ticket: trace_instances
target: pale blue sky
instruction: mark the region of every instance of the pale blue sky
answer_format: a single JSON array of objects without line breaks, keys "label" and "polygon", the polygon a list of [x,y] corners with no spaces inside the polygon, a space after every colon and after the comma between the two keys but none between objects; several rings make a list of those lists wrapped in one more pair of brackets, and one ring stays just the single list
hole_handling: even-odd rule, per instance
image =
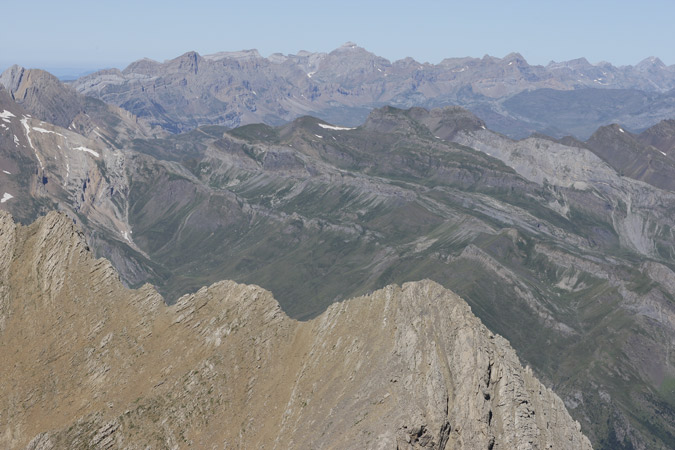
[{"label": "pale blue sky", "polygon": [[393,61],[408,56],[423,62],[437,63],[446,57],[491,55],[501,57],[511,52],[520,52],[532,65],[584,57],[593,63],[605,60],[617,65],[635,64],[649,56],[658,56],[668,65],[675,64],[675,2],[662,0],[626,1],[491,1],[440,1],[428,0],[406,1],[325,1],[281,0],[215,1],[69,0],[36,0],[29,2],[0,0],[3,16],[0,32],[0,70],[15,63],[29,67],[56,68],[85,68],[122,67],[145,56],[162,62],[194,49],[201,54],[257,48],[264,57],[276,52],[295,53],[302,49],[312,51],[330,51],[347,41],[353,41],[370,51]]}]

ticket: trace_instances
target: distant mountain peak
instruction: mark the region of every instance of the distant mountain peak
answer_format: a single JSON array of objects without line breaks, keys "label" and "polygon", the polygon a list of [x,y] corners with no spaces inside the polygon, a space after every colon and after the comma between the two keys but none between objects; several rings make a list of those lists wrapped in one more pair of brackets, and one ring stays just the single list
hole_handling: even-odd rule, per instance
[{"label": "distant mountain peak", "polygon": [[512,52],[508,54],[503,58],[504,61],[521,60],[525,62],[526,62],[526,60],[520,53],[516,52]]},{"label": "distant mountain peak", "polygon": [[[263,57],[260,54],[257,49],[249,49],[245,50],[230,52],[219,52],[214,54],[204,55],[203,58],[207,60],[211,60],[215,61],[224,59],[245,60],[261,58]],[[277,58],[286,58],[286,56],[279,53],[275,53],[277,54],[271,55]]]},{"label": "distant mountain peak", "polygon": [[640,62],[636,65],[636,69],[641,70],[646,70],[654,68],[658,68],[659,69],[667,67],[658,57],[651,56],[646,58]]}]

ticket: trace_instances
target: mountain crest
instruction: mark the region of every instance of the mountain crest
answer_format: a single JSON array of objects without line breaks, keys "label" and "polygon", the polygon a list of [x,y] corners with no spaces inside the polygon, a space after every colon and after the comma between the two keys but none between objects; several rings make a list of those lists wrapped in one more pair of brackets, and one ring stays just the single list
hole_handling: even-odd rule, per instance
[{"label": "mountain crest", "polygon": [[[15,251],[0,253],[1,304],[0,380],[15,396],[0,398],[0,416],[11,433],[0,434],[0,445],[7,448],[69,448],[74,446],[131,448],[175,442],[203,447],[216,441],[240,447],[316,448],[372,448],[376,446],[439,449],[509,448],[591,449],[590,443],[567,412],[562,401],[522,366],[507,340],[488,331],[459,297],[434,282],[425,281],[388,286],[369,295],[333,305],[323,315],[307,322],[296,322],[284,315],[270,293],[258,287],[223,281],[203,288],[167,308],[149,286],[134,291],[123,287],[106,261],[92,258],[67,217],[55,212],[29,226],[12,228],[7,215],[0,212],[0,248]],[[31,399],[17,404],[13,398]]]}]

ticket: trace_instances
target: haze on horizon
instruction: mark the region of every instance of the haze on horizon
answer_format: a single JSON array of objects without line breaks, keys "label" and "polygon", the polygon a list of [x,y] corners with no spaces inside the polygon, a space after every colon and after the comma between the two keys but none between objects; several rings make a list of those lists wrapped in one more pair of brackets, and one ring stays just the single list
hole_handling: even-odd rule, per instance
[{"label": "haze on horizon", "polygon": [[471,2],[422,0],[413,5],[399,0],[364,2],[348,0],[326,6],[305,0],[282,2],[255,0],[246,3],[197,0],[188,7],[184,2],[155,0],[140,2],[125,0],[101,2],[94,7],[82,0],[51,1],[37,0],[31,5],[29,20],[7,20],[0,29],[0,71],[14,64],[47,69],[91,70],[109,67],[123,68],[144,56],[161,62],[191,50],[204,54],[255,48],[265,57],[273,53],[293,54],[301,50],[328,53],[348,40],[392,61],[410,56],[421,62],[439,63],[444,58],[465,56],[480,57],[486,54],[499,57],[515,52],[522,54],[529,63],[545,65],[552,60],[561,61],[584,57],[593,63],[608,61],[615,65],[633,65],[650,56],[657,56],[667,65],[675,64],[675,29],[670,22],[675,13],[675,3],[662,0],[646,0],[637,9],[634,2],[600,0],[591,3],[573,0],[564,4],[528,0]]}]

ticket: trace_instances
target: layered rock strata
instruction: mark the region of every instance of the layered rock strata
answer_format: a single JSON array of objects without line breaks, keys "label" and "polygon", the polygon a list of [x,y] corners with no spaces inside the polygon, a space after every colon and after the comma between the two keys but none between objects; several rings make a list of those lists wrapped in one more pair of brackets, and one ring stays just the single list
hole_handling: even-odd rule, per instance
[{"label": "layered rock strata", "polygon": [[188,448],[446,448],[525,449],[529,448],[584,449],[591,446],[558,397],[523,367],[507,341],[485,329],[462,299],[434,282],[424,281],[386,287],[369,295],[332,305],[324,314],[308,322],[291,321],[268,292],[258,287],[225,281],[206,287],[168,307],[149,284],[135,291],[123,287],[109,262],[92,257],[81,234],[66,215],[53,212],[27,227],[15,225],[8,213],[0,212],[0,384],[0,446],[4,448]]}]

